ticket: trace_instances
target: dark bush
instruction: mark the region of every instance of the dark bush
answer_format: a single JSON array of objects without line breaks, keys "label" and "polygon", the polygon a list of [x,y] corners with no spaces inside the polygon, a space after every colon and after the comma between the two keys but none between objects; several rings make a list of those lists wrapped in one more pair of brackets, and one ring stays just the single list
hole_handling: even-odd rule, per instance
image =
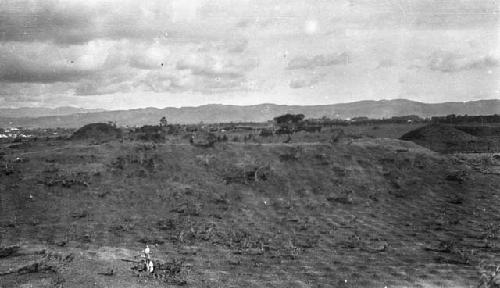
[{"label": "dark bush", "polygon": [[262,129],[259,134],[262,137],[268,137],[273,136],[273,130],[271,129]]}]

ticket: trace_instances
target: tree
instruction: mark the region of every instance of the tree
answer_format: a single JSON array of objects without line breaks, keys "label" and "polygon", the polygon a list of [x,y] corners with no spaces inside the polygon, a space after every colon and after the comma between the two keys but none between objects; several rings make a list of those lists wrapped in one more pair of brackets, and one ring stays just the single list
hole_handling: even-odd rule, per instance
[{"label": "tree", "polygon": [[277,124],[288,123],[298,123],[302,121],[305,117],[303,114],[286,114],[274,118]]}]

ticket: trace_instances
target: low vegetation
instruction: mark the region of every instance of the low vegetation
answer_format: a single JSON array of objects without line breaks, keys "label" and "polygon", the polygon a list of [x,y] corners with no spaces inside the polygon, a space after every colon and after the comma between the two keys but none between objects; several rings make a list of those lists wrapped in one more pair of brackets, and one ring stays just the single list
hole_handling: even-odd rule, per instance
[{"label": "low vegetation", "polygon": [[[123,130],[121,135],[106,125],[88,128],[74,134],[89,136],[86,141],[60,140],[28,141],[26,145],[11,147],[12,143],[0,145],[0,282],[7,287],[23,285],[37,287],[88,287],[89,283],[97,287],[157,287],[174,286],[197,287],[475,287],[497,287],[500,250],[499,218],[500,158],[493,154],[441,154],[409,141],[398,140],[404,133],[422,126],[414,123],[335,127],[325,127],[316,132],[298,131],[289,135],[264,135],[242,127],[232,130],[172,126],[164,121],[160,126]],[[147,244],[150,248],[155,268],[154,273],[145,272],[141,252]],[[424,129],[409,135],[435,135]],[[112,137],[93,137],[109,130]],[[463,135],[464,131],[457,128],[453,135]]]}]

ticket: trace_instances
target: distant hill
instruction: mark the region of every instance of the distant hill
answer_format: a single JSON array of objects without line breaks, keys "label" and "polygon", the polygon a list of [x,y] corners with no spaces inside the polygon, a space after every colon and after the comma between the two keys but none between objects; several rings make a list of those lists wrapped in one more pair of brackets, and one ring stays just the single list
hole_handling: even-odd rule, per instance
[{"label": "distant hill", "polygon": [[116,121],[119,126],[132,126],[158,123],[159,119],[165,115],[169,123],[197,123],[202,122],[206,123],[225,122],[263,122],[286,113],[302,113],[308,118],[319,118],[323,116],[346,119],[361,116],[366,116],[370,118],[388,118],[393,116],[416,115],[423,117],[442,116],[451,114],[464,115],[483,115],[500,114],[500,100],[484,100],[465,102],[450,102],[434,104],[430,104],[401,99],[394,100],[365,101],[328,105],[320,105],[308,106],[265,104],[246,106],[224,105],[215,104],[192,107],[173,108],[169,107],[164,109],[152,108],[81,113],[66,115],[35,117],[0,117],[0,127],[16,126],[29,127],[80,127],[88,123]]},{"label": "distant hill", "polygon": [[61,116],[74,114],[81,113],[89,113],[102,112],[106,110],[102,109],[86,109],[67,106],[62,107],[53,108],[35,107],[9,108],[0,108],[0,117],[20,118],[27,117],[31,118],[35,117],[52,116]]}]

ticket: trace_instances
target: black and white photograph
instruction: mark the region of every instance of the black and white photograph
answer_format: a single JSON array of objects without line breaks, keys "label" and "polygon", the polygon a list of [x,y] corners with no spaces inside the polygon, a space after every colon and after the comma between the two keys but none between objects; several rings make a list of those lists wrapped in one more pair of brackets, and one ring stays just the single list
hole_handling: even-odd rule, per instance
[{"label": "black and white photograph", "polygon": [[0,288],[123,288],[130,287],[259,288],[500,288],[500,1],[489,0],[0,0]]}]

